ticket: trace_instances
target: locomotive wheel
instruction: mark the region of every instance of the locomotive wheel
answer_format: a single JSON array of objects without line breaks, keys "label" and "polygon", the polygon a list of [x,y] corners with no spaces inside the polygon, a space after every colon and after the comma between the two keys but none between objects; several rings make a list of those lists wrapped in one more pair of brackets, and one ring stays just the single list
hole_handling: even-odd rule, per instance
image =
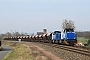
[{"label": "locomotive wheel", "polygon": [[53,40],[53,43],[55,43],[55,40]]},{"label": "locomotive wheel", "polygon": [[58,44],[60,44],[60,40],[58,40]]},{"label": "locomotive wheel", "polygon": [[64,44],[64,42],[65,41],[61,40],[61,44]]},{"label": "locomotive wheel", "polygon": [[74,42],[72,41],[70,41],[69,44],[70,46],[74,46]]},{"label": "locomotive wheel", "polygon": [[58,43],[61,44],[61,40],[59,40]]},{"label": "locomotive wheel", "polygon": [[51,43],[53,43],[53,40],[51,40]]}]

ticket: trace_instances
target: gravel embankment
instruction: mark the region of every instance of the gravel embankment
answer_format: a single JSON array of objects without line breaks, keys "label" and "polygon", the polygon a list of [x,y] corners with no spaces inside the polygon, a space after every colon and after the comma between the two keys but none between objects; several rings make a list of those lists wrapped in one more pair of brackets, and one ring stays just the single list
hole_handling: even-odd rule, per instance
[{"label": "gravel embankment", "polygon": [[32,43],[34,44],[38,46],[39,46],[47,51],[48,51],[54,54],[62,59],[67,60],[90,60],[90,57],[88,56],[87,56],[73,52],[68,51],[61,49],[49,46],[38,43]]}]

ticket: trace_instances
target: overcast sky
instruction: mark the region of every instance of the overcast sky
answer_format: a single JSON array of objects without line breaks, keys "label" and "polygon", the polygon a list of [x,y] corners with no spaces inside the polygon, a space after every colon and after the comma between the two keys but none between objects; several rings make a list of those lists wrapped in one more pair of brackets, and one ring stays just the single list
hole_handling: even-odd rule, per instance
[{"label": "overcast sky", "polygon": [[33,32],[42,31],[43,28],[47,28],[48,30],[48,32],[56,30],[62,30],[62,22],[64,19],[71,20],[75,22],[76,30],[81,31],[86,30],[90,30],[90,0],[0,0],[0,31],[1,33],[9,31],[14,31],[25,32],[29,32],[27,33]]}]

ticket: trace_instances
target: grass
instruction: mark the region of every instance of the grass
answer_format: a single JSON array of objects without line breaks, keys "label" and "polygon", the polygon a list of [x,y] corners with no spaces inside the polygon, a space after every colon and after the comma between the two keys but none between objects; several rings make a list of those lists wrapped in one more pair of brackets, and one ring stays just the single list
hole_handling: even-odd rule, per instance
[{"label": "grass", "polygon": [[22,43],[17,42],[7,41],[2,41],[2,44],[10,46],[13,48],[13,51],[7,54],[3,60],[50,60],[50,58],[49,58],[42,53],[38,50],[37,51],[36,47],[32,46],[34,45],[29,43],[24,43],[20,42]]},{"label": "grass", "polygon": [[3,60],[34,60],[34,57],[29,55],[31,54],[31,52],[27,45],[23,44],[20,44],[16,45],[14,50],[7,55]]},{"label": "grass", "polygon": [[83,37],[78,37],[78,40],[82,42],[83,44],[87,44],[88,43],[88,39],[87,39]]},{"label": "grass", "polygon": [[[78,37],[78,40],[82,42],[84,44],[88,44],[88,39],[87,39],[83,37]],[[90,49],[90,45],[88,46],[85,47]]]}]

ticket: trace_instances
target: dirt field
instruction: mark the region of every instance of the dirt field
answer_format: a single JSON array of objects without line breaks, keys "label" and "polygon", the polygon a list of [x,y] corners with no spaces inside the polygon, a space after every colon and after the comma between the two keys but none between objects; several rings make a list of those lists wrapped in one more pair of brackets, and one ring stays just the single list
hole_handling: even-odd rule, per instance
[{"label": "dirt field", "polygon": [[3,60],[63,60],[58,57],[47,51],[46,51],[38,46],[34,45],[30,42],[21,42],[21,43],[14,41],[16,42],[12,41],[2,41],[2,44],[11,46],[14,50],[6,56]]}]

